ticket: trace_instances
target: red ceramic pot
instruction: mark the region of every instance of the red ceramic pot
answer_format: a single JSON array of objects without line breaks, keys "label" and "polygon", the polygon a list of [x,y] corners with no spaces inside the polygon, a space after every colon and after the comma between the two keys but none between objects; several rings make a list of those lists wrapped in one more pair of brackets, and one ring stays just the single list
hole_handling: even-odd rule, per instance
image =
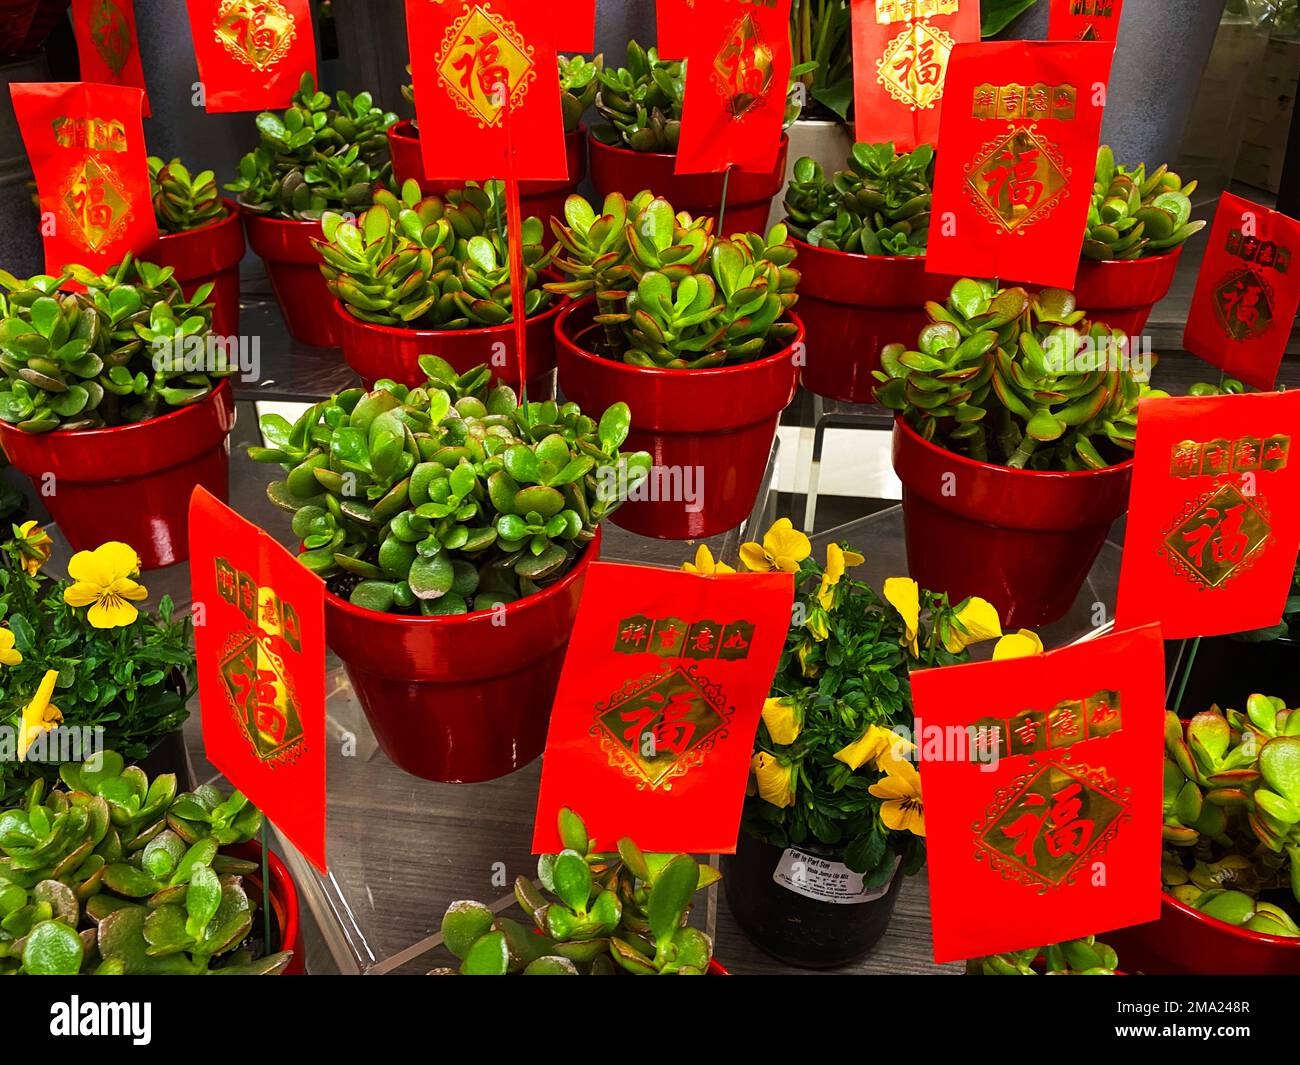
[{"label": "red ceramic pot", "polygon": [[[494,374],[518,390],[519,378],[514,324],[463,330],[427,330],[386,326],[365,322],[353,316],[337,299],[333,309],[340,321],[341,344],[346,361],[370,389],[378,378],[388,378],[412,387],[426,383],[417,361],[420,355],[439,355],[461,373],[485,363],[493,367]],[[555,299],[552,307],[526,321],[526,368],[530,399],[548,398],[554,394],[550,376],[555,367],[555,321],[567,301]]]},{"label": "red ceramic pot", "polygon": [[791,313],[788,317],[800,327],[790,346],[764,359],[736,366],[693,370],[646,368],[624,364],[593,354],[586,339],[600,327],[592,324],[594,302],[591,297],[565,308],[556,324],[559,389],[593,418],[620,400],[630,405],[632,426],[625,449],[649,451],[653,464],[649,498],[627,500],[611,518],[615,523],[641,535],[669,539],[701,539],[739,526],[751,513],[768,461],[780,414],[796,394],[798,369],[793,353],[804,337],[802,322]]},{"label": "red ceramic pot", "polygon": [[871,372],[880,368],[880,351],[887,343],[900,342],[913,346],[921,329],[928,323],[923,304],[929,300],[945,302],[957,277],[926,273],[924,257],[871,256],[823,249],[792,238],[799,255],[794,265],[801,272],[799,310],[806,332],[806,361],[800,375],[803,386],[815,394],[851,403],[871,403],[876,383]]},{"label": "red ceramic pot", "polygon": [[1103,469],[1072,472],[1026,471],[972,460],[927,442],[901,418],[895,420],[892,464],[903,485],[903,502],[909,574],[925,589],[947,593],[954,604],[967,596],[979,596],[994,604],[1005,628],[1034,627],[1057,620],[1068,612],[1115,519],[1127,510],[1133,460]]},{"label": "red ceramic pot", "polygon": [[200,484],[223,501],[227,499],[229,434],[235,422],[233,392],[229,381],[222,381],[207,399],[149,420],[121,427],[29,434],[0,422],[0,443],[12,464],[32,478],[39,489],[51,476],[52,493],[40,492],[54,520],[75,550],[92,549],[109,540],[125,542],[136,550],[146,571],[188,559],[188,506],[193,487]]},{"label": "red ceramic pot", "polygon": [[161,235],[156,243],[140,255],[141,259],[174,269],[175,275],[187,297],[203,284],[210,282],[214,285],[210,299],[214,302],[212,329],[216,335],[226,337],[239,335],[239,264],[245,254],[245,240],[237,205],[226,199],[227,214],[223,218],[196,229],[181,233]]},{"label": "red ceramic pot", "polygon": [[[306,958],[304,938],[300,918],[299,901],[295,883],[280,858],[274,852],[267,852],[267,866],[270,883],[270,899],[281,940],[273,952],[290,949],[294,956],[281,975],[304,975],[306,971]],[[229,845],[222,850],[233,857],[257,863],[260,871],[246,877],[250,892],[260,895],[263,888],[260,869],[263,851],[261,844],[254,840],[239,844]]]},{"label": "red ceramic pot", "polygon": [[1157,921],[1105,934],[1105,941],[1116,949],[1127,970],[1147,974],[1300,975],[1300,939],[1262,934],[1231,925],[1197,911],[1167,893],[1162,896],[1161,918]]},{"label": "red ceramic pot", "polygon": [[327,644],[341,658],[381,749],[399,768],[425,779],[446,782],[475,782],[499,778],[529,763],[543,751],[553,701],[588,565],[599,556],[600,531],[571,571],[544,590],[506,606],[503,622],[494,610],[431,619],[364,610],[328,592],[325,598]]},{"label": "red ceramic pot", "polygon": [[[676,211],[685,211],[694,216],[716,216],[721,203],[724,175],[720,173],[678,175],[674,173],[676,154],[640,152],[604,144],[589,136],[591,176],[600,199],[612,192],[619,192],[629,199],[646,188],[666,198]],[[727,200],[723,228],[726,234],[754,231],[765,234],[772,199],[784,186],[789,139],[783,134],[773,169],[764,173],[733,171],[727,183]]]},{"label": "red ceramic pot", "polygon": [[[1155,305],[1168,293],[1175,275],[1182,250],[1181,246],[1166,254],[1133,260],[1098,261],[1085,258],[1081,260],[1074,288],[1077,305],[1086,311],[1091,320],[1103,322],[1129,336],[1140,336]],[[1031,291],[1040,291],[1042,286],[1025,286]]]},{"label": "red ceramic pot", "polygon": [[[537,215],[545,224],[551,216],[563,217],[563,202],[587,176],[587,128],[584,123],[576,130],[565,134],[568,179],[547,181],[527,180],[520,183],[521,210],[524,217]],[[418,129],[413,121],[405,120],[390,127],[387,132],[396,181],[399,186],[409,179],[416,179],[424,195],[443,195],[447,190],[462,187],[465,181],[424,178]]]},{"label": "red ceramic pot", "polygon": [[264,261],[289,332],[299,342],[318,347],[332,348],[340,345],[340,330],[337,317],[329,313],[328,306],[334,299],[320,270],[322,260],[311,240],[324,238],[320,222],[267,218],[240,208],[250,245]]}]

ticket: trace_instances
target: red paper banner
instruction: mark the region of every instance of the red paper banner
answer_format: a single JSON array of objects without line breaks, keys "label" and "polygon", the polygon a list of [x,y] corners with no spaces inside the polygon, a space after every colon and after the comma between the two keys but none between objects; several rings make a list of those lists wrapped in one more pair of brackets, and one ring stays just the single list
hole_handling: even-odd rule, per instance
[{"label": "red paper banner", "polygon": [[936,169],[926,269],[935,273],[1024,281],[1068,289],[1074,286],[1092,188],[1100,129],[1113,46],[1103,43],[1003,41],[956,46],[949,64]]},{"label": "red paper banner", "polygon": [[11,84],[13,104],[39,191],[47,274],[59,275],[65,265],[75,263],[102,272],[118,264],[127,253],[142,250],[157,241],[158,233],[150,192],[142,117],[143,92],[138,88],[81,83]]},{"label": "red paper banner", "polygon": [[317,73],[316,47],[309,0],[186,0],[199,73],[204,91],[205,110],[212,113],[288,108],[305,72]]},{"label": "red paper banner", "polygon": [[1132,486],[1116,608],[1116,623],[1128,626],[1158,621],[1168,639],[1216,635],[1275,625],[1280,619],[1300,549],[1300,456],[1294,445],[1300,438],[1300,391],[1207,397],[1149,398],[1140,401]]},{"label": "red paper banner", "polygon": [[1039,655],[914,672],[911,677],[925,814],[935,961],[940,963],[1047,945],[1159,918],[1161,905],[1162,743],[1164,712],[1164,651],[1159,627],[1147,626]]},{"label": "red paper banner", "polygon": [[947,72],[954,45],[980,41],[980,6],[978,0],[851,0],[856,140],[872,144],[891,140],[899,151],[910,151],[922,144],[934,144],[937,140]]},{"label": "red paper banner", "polygon": [[1260,389],[1272,389],[1300,304],[1300,221],[1226,192],[1220,197],[1183,338],[1183,347],[1230,374]]},{"label": "red paper banner", "polygon": [[744,172],[768,172],[773,168],[780,148],[792,59],[790,50],[789,15],[791,0],[657,0],[657,25],[661,56],[687,59],[682,121],[674,172],[680,174],[719,172],[732,167]]},{"label": "red paper banner", "polygon": [[326,789],[324,663],[324,584],[259,527],[249,523],[201,487],[196,487],[189,503],[190,563],[203,737],[207,758],[322,872],[327,872],[325,845]]},{"label": "red paper banner", "polygon": [[1051,0],[1048,37],[1052,40],[1102,41],[1113,42],[1117,40],[1121,16],[1123,0]]},{"label": "red paper banner", "polygon": [[[81,80],[87,82],[120,85],[146,89],[138,43],[133,0],[72,0],[72,21],[79,54]],[[146,91],[143,114],[146,118],[151,114]]]},{"label": "red paper banner", "polygon": [[734,853],[755,731],[788,630],[793,599],[793,576],[783,573],[707,577],[632,565],[593,563],[588,571],[549,726],[533,840],[533,852],[553,853],[562,847],[556,825],[560,807],[578,809],[599,846],[612,849],[620,837],[631,836],[645,850],[663,852]]},{"label": "red paper banner", "polygon": [[513,176],[520,180],[564,180],[568,175],[556,55],[559,40],[571,43],[588,39],[584,22],[579,26],[573,18],[590,19],[595,8],[588,0],[537,5],[518,0],[495,0],[491,2],[407,0],[406,9],[416,110],[420,128],[437,134],[420,138],[425,176],[431,179],[481,179],[487,176],[505,178],[510,167],[507,157],[513,153]]}]

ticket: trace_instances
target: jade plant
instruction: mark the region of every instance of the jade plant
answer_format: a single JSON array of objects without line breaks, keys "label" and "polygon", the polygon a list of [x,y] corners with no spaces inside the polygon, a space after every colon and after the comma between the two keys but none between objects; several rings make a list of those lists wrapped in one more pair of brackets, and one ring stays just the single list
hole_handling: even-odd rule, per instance
[{"label": "jade plant", "polygon": [[1190,197],[1197,185],[1196,181],[1185,183],[1164,164],[1148,175],[1143,164],[1130,168],[1116,164],[1111,147],[1103,145],[1098,152],[1095,179],[1083,246],[1083,255],[1094,260],[1130,260],[1167,253],[1178,247],[1207,224],[1204,220],[1190,221],[1192,207]]},{"label": "jade plant", "polygon": [[[0,419],[28,432],[111,427],[142,421],[208,397],[220,379],[236,372],[224,347],[208,345],[200,364],[187,352],[190,342],[203,342],[211,330],[210,283],[202,285],[187,299],[172,270],[128,258],[103,277],[81,266],[66,266],[61,276],[39,275],[22,281],[0,270],[0,369]],[[80,283],[85,291],[63,291],[68,280]]]},{"label": "jade plant", "polygon": [[882,348],[876,398],[884,406],[899,411],[921,436],[977,460],[1036,470],[1098,469],[1112,464],[1133,451],[1139,398],[1163,393],[1150,389],[1143,374],[1126,369],[1118,357],[1124,337],[1101,322],[1090,322],[1069,291],[1048,289],[1032,296],[1021,288],[998,289],[993,282],[964,279],[955,284],[946,303],[927,302],[928,324],[921,330],[914,350],[896,342]]},{"label": "jade plant", "polygon": [[[358,320],[389,326],[449,330],[496,326],[512,320],[513,310],[502,182],[469,183],[465,188],[422,198],[417,181],[406,181],[399,197],[383,189],[375,194],[375,203],[354,221],[329,211],[321,219],[325,239],[314,241],[322,256],[321,270],[330,289]],[[542,245],[544,230],[540,220],[532,216],[522,222],[526,318],[540,312],[552,298],[539,284],[538,271],[545,268],[551,256]]]},{"label": "jade plant", "polygon": [[388,381],[378,381],[374,390],[350,389],[312,407],[293,425],[275,414],[262,417],[261,429],[270,446],[249,449],[251,459],[281,464],[287,476],[267,489],[272,503],[293,513],[292,529],[304,546],[300,562],[327,580],[332,592],[370,610],[442,616],[492,608],[528,595],[567,572],[596,533],[596,527],[649,472],[648,453],[619,453],[630,424],[627,404],[614,404],[596,421],[580,412],[576,404],[550,401],[520,404],[511,388],[490,385],[492,375],[484,365],[460,375],[442,359],[426,355],[419,360],[428,384],[414,389]]},{"label": "jade plant", "polygon": [[812,245],[838,251],[868,255],[917,256],[925,254],[930,218],[934,153],[930,145],[922,145],[909,153],[897,154],[892,143],[855,144],[846,167],[828,179],[821,165],[809,156],[797,159],[784,201],[788,227],[795,236]]},{"label": "jade plant", "polygon": [[290,107],[281,114],[262,112],[256,119],[260,145],[240,160],[238,178],[226,188],[237,193],[239,204],[250,212],[282,220],[316,220],[329,210],[355,212],[370,206],[376,185],[391,183],[392,170],[385,133],[398,117],[375,106],[370,93],[349,94],[340,90],[334,98],[317,88],[310,72],[304,74]]},{"label": "jade plant", "polygon": [[259,954],[248,942],[262,895],[244,880],[257,871],[257,864],[224,854],[220,848],[252,839],[261,827],[262,816],[237,792],[227,798],[209,784],[179,796],[175,774],[163,774],[150,781],[140,767],[130,766],[114,751],[105,751],[84,763],[63,766],[61,788],[46,792],[45,781],[34,782],[20,805],[0,811],[0,973],[43,975],[127,975],[276,974],[292,960],[289,952]]},{"label": "jade plant", "polygon": [[436,969],[434,974],[497,975],[704,975],[712,958],[712,942],[706,934],[687,923],[695,893],[720,878],[712,867],[698,864],[691,856],[645,853],[628,837],[618,841],[616,853],[597,853],[580,817],[565,807],[557,817],[564,849],[558,854],[541,856],[537,865],[540,888],[524,875],[516,879],[515,898],[536,927],[536,932],[476,901],[453,901],[442,920],[444,945],[461,961],[458,969]]},{"label": "jade plant", "polygon": [[1163,809],[1163,885],[1180,901],[1215,918],[1255,932],[1291,938],[1300,937],[1296,918],[1300,911],[1300,710],[1286,707],[1282,699],[1252,693],[1244,711],[1214,707],[1183,723],[1172,711],[1166,716]]},{"label": "jade plant", "polygon": [[971,960],[967,964],[967,973],[977,975],[1115,975],[1118,959],[1114,949],[1090,936],[1044,947],[1036,947]]},{"label": "jade plant", "polygon": [[776,353],[798,333],[798,326],[784,314],[797,300],[798,271],[790,265],[796,254],[784,226],[775,226],[766,237],[756,233],[738,234],[728,239],[713,237],[713,220],[675,213],[668,201],[643,190],[630,202],[617,193],[607,196],[599,216],[582,196],[570,196],[565,205],[565,223],[553,218],[552,228],[560,244],[554,263],[570,280],[545,285],[551,292],[573,296],[595,294],[598,324],[605,328],[598,353],[633,365],[674,369],[734,365]]},{"label": "jade plant", "polygon": [[160,231],[165,234],[184,233],[201,227],[226,216],[226,209],[217,186],[213,171],[208,170],[192,175],[178,157],[166,162],[158,157],[148,157],[148,167],[152,199],[157,223]]}]

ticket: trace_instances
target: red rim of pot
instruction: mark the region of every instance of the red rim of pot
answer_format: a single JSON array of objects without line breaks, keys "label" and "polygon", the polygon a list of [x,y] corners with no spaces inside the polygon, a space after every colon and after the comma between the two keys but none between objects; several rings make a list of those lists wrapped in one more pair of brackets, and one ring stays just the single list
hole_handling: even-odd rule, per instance
[{"label": "red rim of pot", "polygon": [[1202,922],[1215,932],[1256,945],[1278,949],[1293,953],[1296,958],[1300,960],[1300,937],[1287,937],[1257,932],[1242,927],[1229,924],[1183,903],[1166,890],[1162,894],[1162,910],[1166,908],[1183,918]]},{"label": "red rim of pot", "polygon": [[[300,906],[296,885],[287,868],[276,854],[268,849],[266,853],[267,867],[271,883],[270,895],[280,933],[280,941],[277,950],[293,950],[293,957],[281,975],[301,975],[306,973],[304,939],[300,916]],[[261,868],[263,849],[260,841],[251,840],[221,848],[223,852],[240,859],[257,863],[259,869],[247,877],[260,894],[262,889]]]},{"label": "red rim of pot", "polygon": [[[321,221],[312,219],[279,219],[255,212],[238,203],[239,213],[247,227],[248,240],[255,253],[262,257],[273,261],[318,267],[321,261],[318,252],[310,240],[314,237],[324,239]],[[263,245],[269,249],[264,250],[258,246],[267,236],[273,236],[274,248],[269,248],[270,242]]]},{"label": "red rim of pot", "polygon": [[154,262],[150,254],[158,251],[160,245],[169,245],[172,254],[182,253],[181,247],[192,243],[209,249],[217,242],[208,240],[215,232],[224,228],[238,231],[237,240],[231,240],[230,248],[234,248],[237,242],[239,252],[237,257],[233,253],[194,268],[196,273],[211,273],[238,263],[243,254],[244,240],[240,227],[241,207],[234,201],[223,197],[222,201],[226,214],[199,227],[176,233],[160,233],[157,242],[139,256],[146,262]]}]

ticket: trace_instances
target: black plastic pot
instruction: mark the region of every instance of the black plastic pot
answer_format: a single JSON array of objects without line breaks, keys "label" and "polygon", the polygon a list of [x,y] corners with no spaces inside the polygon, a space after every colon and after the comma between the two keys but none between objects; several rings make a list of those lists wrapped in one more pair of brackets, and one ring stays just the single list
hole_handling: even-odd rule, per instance
[{"label": "black plastic pot", "polygon": [[741,832],[735,855],[722,856],[723,883],[729,908],[741,928],[754,945],[781,961],[798,967],[820,969],[846,965],[865,955],[883,935],[891,918],[903,877],[897,870],[885,893],[868,901],[848,900],[829,902],[809,896],[824,891],[829,874],[847,873],[839,850],[808,842],[790,850],[830,864],[829,868],[808,863],[806,895],[775,879],[785,851]]},{"label": "black plastic pot", "polygon": [[151,781],[156,777],[165,773],[174,773],[177,778],[179,792],[192,791],[195,785],[187,755],[183,726],[158,739],[145,756],[137,763]]},{"label": "black plastic pot", "polygon": [[[1188,717],[1215,704],[1223,709],[1232,708],[1244,711],[1247,697],[1254,692],[1284,699],[1287,706],[1300,706],[1300,642],[1287,638],[1264,642],[1245,642],[1226,636],[1201,639],[1179,710],[1180,716]],[[1179,644],[1170,642],[1166,647],[1171,679],[1176,677],[1175,666]],[[1184,654],[1191,654],[1189,645]]]}]

